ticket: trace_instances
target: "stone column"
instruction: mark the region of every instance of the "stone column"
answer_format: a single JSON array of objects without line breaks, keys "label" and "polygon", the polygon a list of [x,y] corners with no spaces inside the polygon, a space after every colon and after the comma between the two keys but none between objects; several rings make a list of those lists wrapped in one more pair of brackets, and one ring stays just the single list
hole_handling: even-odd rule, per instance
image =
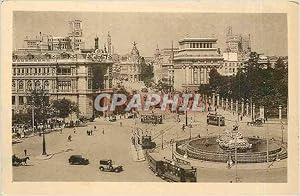
[{"label": "stone column", "polygon": [[189,71],[190,67],[188,66],[187,65],[186,70],[187,84],[190,84],[190,72],[189,74],[190,69]]},{"label": "stone column", "polygon": [[255,104],[253,104],[252,111],[252,115],[254,120],[256,116],[255,109]]},{"label": "stone column", "polygon": [[236,113],[238,113],[238,101],[236,101],[236,107],[235,110],[236,108]]},{"label": "stone column", "polygon": [[233,111],[233,100],[231,98],[231,101],[230,110]]},{"label": "stone column", "polygon": [[221,95],[217,94],[217,107],[221,106],[220,105],[220,96]]},{"label": "stone column", "polygon": [[282,107],[283,106],[279,105],[279,120],[283,119],[282,118]]},{"label": "stone column", "polygon": [[245,114],[244,113],[244,102],[242,100],[241,105],[241,115]]},{"label": "stone column", "polygon": [[191,80],[191,82],[189,83],[194,84],[194,72],[193,74],[194,70],[193,67],[188,68],[190,69],[191,78],[190,76]]},{"label": "stone column", "polygon": [[226,98],[225,109],[226,110],[228,110],[228,98]]},{"label": "stone column", "polygon": [[198,84],[201,84],[200,75],[200,67],[197,67],[197,80]]},{"label": "stone column", "polygon": [[223,110],[224,107],[224,98],[221,98],[221,106]]},{"label": "stone column", "polygon": [[203,83],[206,84],[207,83],[206,79],[207,81],[207,75],[206,77],[207,69],[208,68],[203,68]]},{"label": "stone column", "polygon": [[265,118],[264,111],[264,106],[260,106],[259,111],[259,117],[263,119]]},{"label": "stone column", "polygon": [[246,106],[246,114],[248,117],[249,113],[249,103],[247,101]]},{"label": "stone column", "polygon": [[212,93],[212,107],[216,106],[215,105],[215,93]]}]

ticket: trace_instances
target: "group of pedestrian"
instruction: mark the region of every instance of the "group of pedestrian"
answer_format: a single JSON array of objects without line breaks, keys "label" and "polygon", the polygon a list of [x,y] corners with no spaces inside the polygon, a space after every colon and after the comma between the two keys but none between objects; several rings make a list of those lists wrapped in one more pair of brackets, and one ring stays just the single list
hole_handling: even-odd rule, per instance
[{"label": "group of pedestrian", "polygon": [[93,130],[87,130],[87,135],[89,136],[93,135]]}]

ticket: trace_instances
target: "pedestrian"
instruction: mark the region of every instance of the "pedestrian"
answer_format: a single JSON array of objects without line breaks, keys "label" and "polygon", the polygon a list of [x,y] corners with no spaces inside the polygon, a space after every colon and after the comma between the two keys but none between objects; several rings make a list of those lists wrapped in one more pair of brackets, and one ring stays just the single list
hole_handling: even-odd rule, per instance
[{"label": "pedestrian", "polygon": [[186,130],[185,129],[185,125],[183,123],[182,127],[182,131]]},{"label": "pedestrian", "polygon": [[104,136],[105,133],[104,129],[104,127],[102,132]]},{"label": "pedestrian", "polygon": [[68,141],[72,141],[72,138],[70,134],[68,137]]},{"label": "pedestrian", "polygon": [[89,135],[89,131],[88,130],[86,131],[87,135]]},{"label": "pedestrian", "polygon": [[94,126],[94,131],[96,131],[96,126]]},{"label": "pedestrian", "polygon": [[93,135],[93,130],[89,131],[91,132],[91,135]]},{"label": "pedestrian", "polygon": [[122,127],[122,122],[120,122],[120,127]]},{"label": "pedestrian", "polygon": [[24,149],[24,154],[26,158],[27,155],[27,151],[28,150]]},{"label": "pedestrian", "polygon": [[75,135],[76,131],[75,127],[74,126],[73,131]]}]

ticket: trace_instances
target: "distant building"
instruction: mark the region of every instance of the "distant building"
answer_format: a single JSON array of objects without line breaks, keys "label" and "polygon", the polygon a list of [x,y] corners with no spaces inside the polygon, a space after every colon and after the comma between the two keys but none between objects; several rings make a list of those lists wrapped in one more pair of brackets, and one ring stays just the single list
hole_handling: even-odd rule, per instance
[{"label": "distant building", "polygon": [[251,51],[251,42],[250,33],[248,36],[244,36],[240,34],[235,34],[232,32],[232,28],[230,25],[227,29],[226,38],[226,53],[237,53],[238,55],[238,60],[245,60],[249,55]]},{"label": "distant building", "polygon": [[[30,107],[29,98],[31,90],[39,88],[46,90],[48,94],[49,101],[64,98],[68,99],[78,104],[81,115],[90,116],[94,114],[93,104],[94,98],[100,91],[106,91],[112,88],[112,76],[113,72],[112,67],[113,63],[112,54],[108,54],[104,49],[87,49],[81,48],[85,45],[83,43],[81,20],[75,20],[69,22],[70,31],[68,36],[55,37],[41,34],[34,39],[25,38],[28,47],[19,49],[13,52],[12,61],[12,96],[13,114],[27,111]],[[97,71],[100,69],[104,70],[104,73]],[[99,79],[96,82],[95,78]]]},{"label": "distant building", "polygon": [[34,38],[29,38],[27,35],[24,40],[25,44],[25,48],[18,48],[19,55],[22,51],[25,55],[25,53],[33,52],[58,51],[78,51],[84,47],[83,33],[82,26],[82,22],[79,20],[72,20],[74,21],[69,21],[69,30],[68,35],[64,36],[58,36],[48,35],[41,32],[40,31],[39,35]]},{"label": "distant building", "polygon": [[130,54],[125,55],[120,57],[120,64],[119,62],[120,70],[120,79],[122,79],[131,82],[137,82],[141,80],[140,76],[141,74],[141,57],[138,50],[135,41],[133,44],[133,47]]},{"label": "distant building", "polygon": [[154,79],[155,83],[158,83],[160,81],[165,83],[168,85],[173,86],[174,82],[174,72],[173,68],[174,64],[174,55],[178,53],[179,49],[177,48],[172,48],[164,48],[160,50],[157,47],[154,59]]},{"label": "distant building", "polygon": [[174,89],[182,91],[184,90],[193,91],[198,91],[200,84],[209,84],[209,73],[212,68],[218,68],[223,65],[223,57],[220,53],[220,50],[217,46],[217,38],[185,38],[179,41],[179,48],[178,53],[174,55],[174,68]]},{"label": "distant building", "polygon": [[225,52],[227,53],[223,53],[224,62],[222,67],[219,68],[218,71],[221,75],[226,76],[233,76],[237,74],[238,70],[244,66],[244,62],[238,59],[238,54],[236,53]]}]

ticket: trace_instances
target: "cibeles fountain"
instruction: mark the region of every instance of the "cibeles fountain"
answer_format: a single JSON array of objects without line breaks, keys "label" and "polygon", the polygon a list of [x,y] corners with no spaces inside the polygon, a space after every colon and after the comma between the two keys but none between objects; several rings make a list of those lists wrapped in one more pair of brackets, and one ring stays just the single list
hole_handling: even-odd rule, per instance
[{"label": "cibeles fountain", "polygon": [[206,137],[201,137],[195,138],[190,140],[180,141],[176,143],[176,154],[185,158],[189,158],[199,160],[209,161],[216,162],[222,162],[235,161],[235,159],[240,163],[258,163],[267,162],[267,154],[270,162],[287,158],[287,152],[286,148],[282,146],[280,142],[273,139],[268,140],[264,138],[254,137],[244,137],[241,132],[238,131],[236,126],[233,130],[229,130],[225,129],[222,135]]},{"label": "cibeles fountain", "polygon": [[247,151],[247,150],[252,148],[252,144],[250,143],[244,138],[243,137],[241,133],[237,131],[228,131],[226,128],[225,133],[225,134],[219,137],[216,141],[219,145],[220,148],[227,151],[237,150],[238,151]]}]

